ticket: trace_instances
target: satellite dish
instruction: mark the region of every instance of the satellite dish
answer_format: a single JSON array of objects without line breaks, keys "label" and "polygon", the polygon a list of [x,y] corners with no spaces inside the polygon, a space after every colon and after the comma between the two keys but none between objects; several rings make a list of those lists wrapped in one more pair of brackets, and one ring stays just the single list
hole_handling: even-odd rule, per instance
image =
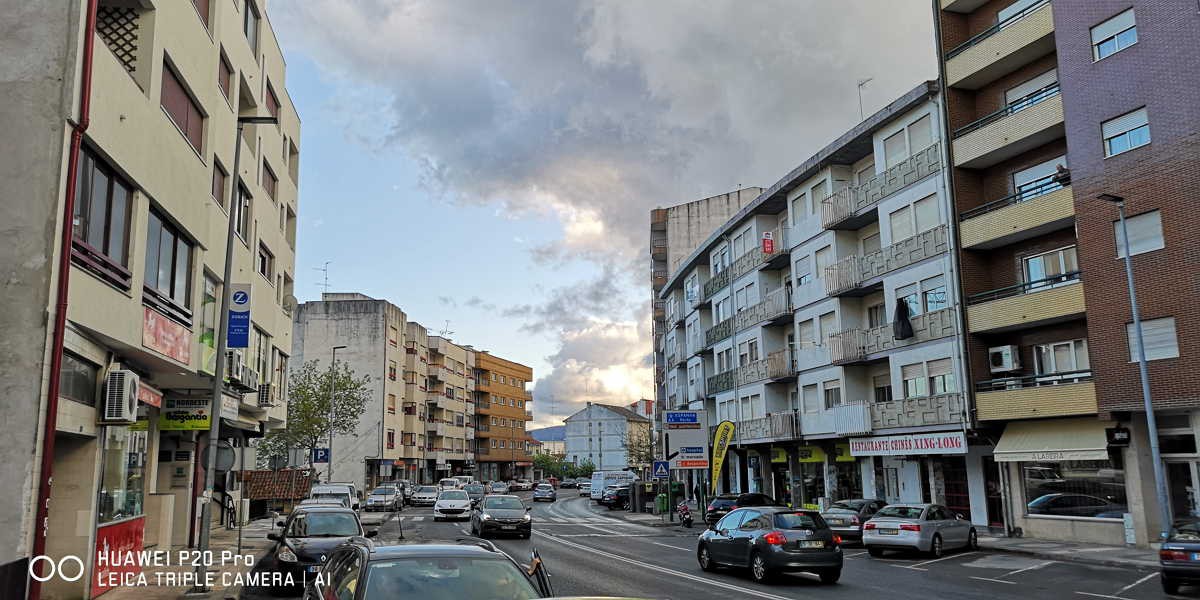
[{"label": "satellite dish", "polygon": [[298,305],[298,301],[296,297],[288,293],[283,299],[283,307],[286,311],[290,313],[295,311]]}]

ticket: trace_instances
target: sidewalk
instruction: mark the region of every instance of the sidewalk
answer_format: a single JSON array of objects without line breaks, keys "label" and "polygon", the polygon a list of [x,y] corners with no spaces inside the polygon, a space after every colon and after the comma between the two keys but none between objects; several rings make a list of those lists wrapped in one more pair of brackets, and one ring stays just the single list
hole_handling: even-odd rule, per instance
[{"label": "sidewalk", "polygon": [[1156,548],[1152,549],[1082,543],[980,535],[979,540],[981,548],[988,550],[1024,554],[1052,560],[1059,560],[1101,565],[1156,569],[1160,567]]}]

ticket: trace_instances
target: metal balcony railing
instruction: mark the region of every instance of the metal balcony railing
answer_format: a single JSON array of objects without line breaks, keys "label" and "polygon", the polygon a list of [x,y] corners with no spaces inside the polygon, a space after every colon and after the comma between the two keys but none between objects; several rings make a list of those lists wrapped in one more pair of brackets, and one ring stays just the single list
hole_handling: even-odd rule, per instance
[{"label": "metal balcony railing", "polygon": [[732,317],[726,319],[705,331],[705,345],[710,346],[732,335],[733,331],[734,320]]},{"label": "metal balcony railing", "polygon": [[1027,16],[1045,5],[1050,3],[1050,0],[1042,0],[1031,5],[973,36],[963,43],[946,52],[945,60],[949,60],[971,48],[1017,21]]},{"label": "metal balcony railing", "polygon": [[730,272],[729,268],[725,268],[719,273],[711,277],[703,286],[703,300],[707,301],[718,292],[728,286],[730,281]]},{"label": "metal balcony railing", "polygon": [[980,129],[1003,118],[1030,107],[1052,97],[1059,95],[1061,90],[1057,81],[1016,100],[1000,109],[955,130],[952,137],[958,138]]},{"label": "metal balcony railing", "polygon": [[977,382],[975,387],[977,392],[1002,391],[1054,385],[1079,383],[1093,380],[1093,374],[1090,369],[1075,371],[1040,374],[1001,378]]},{"label": "metal balcony railing", "polygon": [[967,304],[971,305],[1021,295],[1055,287],[1081,279],[1081,271],[1075,271],[1042,279],[1018,284],[967,296]]},{"label": "metal balcony railing", "polygon": [[1031,182],[1017,192],[966,211],[960,213],[959,221],[964,221],[1016,204],[1022,203],[1063,188],[1071,183],[1069,173],[1062,176],[1055,174]]}]

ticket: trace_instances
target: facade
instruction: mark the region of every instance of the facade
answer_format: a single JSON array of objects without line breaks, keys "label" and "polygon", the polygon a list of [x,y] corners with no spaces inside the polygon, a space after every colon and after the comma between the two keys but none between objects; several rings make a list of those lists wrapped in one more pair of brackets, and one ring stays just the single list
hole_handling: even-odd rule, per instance
[{"label": "facade", "polygon": [[470,425],[474,423],[475,408],[473,402],[475,380],[473,376],[476,352],[468,346],[459,345],[442,336],[428,336],[427,418],[425,423],[426,445],[426,469],[434,475],[431,480],[452,475],[474,473],[475,461],[470,442],[473,436]]},{"label": "facade", "polygon": [[656,351],[666,365],[665,390],[667,407],[708,410],[710,424],[732,420],[738,427],[720,482],[721,491],[760,491],[811,507],[842,498],[881,498],[890,502],[940,501],[979,524],[988,523],[982,463],[991,446],[970,434],[970,404],[959,382],[964,381],[956,275],[938,86],[927,81],[875,114],[804,162],[719,227],[672,273],[658,297],[665,302],[666,330]]},{"label": "facade", "polygon": [[[22,570],[0,580],[21,584],[31,541],[45,533],[45,555],[84,557],[85,575],[72,583],[55,577],[41,585],[42,598],[94,597],[108,590],[96,578],[95,552],[108,547],[163,549],[191,544],[198,534],[198,501],[205,475],[200,451],[207,446],[210,418],[220,419],[220,438],[236,447],[234,467],[216,474],[214,528],[248,516],[235,471],[255,461],[246,441],[284,424],[291,327],[300,122],[287,93],[284,61],[261,1],[135,4],[101,1],[94,30],[88,25],[84,2],[52,3],[21,20],[48,45],[31,44],[13,56],[38,48],[43,80],[2,111],[12,156],[21,158],[7,181],[33,186],[16,195],[32,200],[3,207],[16,231],[30,218],[42,244],[35,262],[29,254],[11,263],[37,272],[20,276],[23,299],[4,298],[41,314],[8,331],[26,356],[42,361],[24,366],[2,359],[42,387],[42,399],[52,376],[59,382],[50,474],[15,464],[5,467],[6,488],[23,497],[6,502],[0,562]],[[69,180],[75,182],[69,264],[66,322],[61,370],[50,374],[50,329],[56,310],[46,296],[47,284],[56,279],[57,237]],[[219,358],[215,352],[219,300],[227,283],[247,287],[252,324],[245,345]],[[25,408],[6,410],[6,444],[35,461],[42,458],[29,441],[38,432],[38,413],[30,410],[30,390],[13,389],[3,396]],[[52,477],[44,529],[32,528],[40,491],[28,485],[41,476]],[[218,360],[226,360],[226,382],[219,415],[210,414],[212,375]],[[228,219],[236,219],[232,282],[222,282]],[[237,116],[277,116],[279,124],[248,126],[240,140],[235,133]],[[68,164],[72,126],[87,121],[76,165]],[[92,79],[88,114],[76,111],[84,77]],[[234,144],[240,145],[240,187],[232,203]],[[32,105],[38,108],[24,126],[9,130],[10,118]],[[89,74],[82,72],[85,35],[94,42]],[[22,597],[22,589],[3,589],[1,597]],[[7,34],[3,38],[28,40],[29,32]]]},{"label": "facade", "polygon": [[597,470],[623,470],[638,466],[632,464],[627,447],[631,440],[649,439],[651,432],[651,421],[647,418],[637,414],[624,407],[589,402],[585,408],[564,419],[566,431],[564,443],[566,460],[577,465],[590,461]]},{"label": "facade", "polygon": [[[1193,264],[1190,201],[1198,176],[1197,108],[1185,92],[1197,86],[1195,18],[1178,19],[1178,4],[1164,1],[1003,0],[985,1],[941,0],[938,17],[952,146],[951,152],[962,265],[962,286],[967,302],[967,345],[979,424],[998,440],[995,457],[1003,491],[997,498],[1009,530],[1019,530],[1026,536],[1120,544],[1127,540],[1124,515],[1132,516],[1134,542],[1143,545],[1156,539],[1160,522],[1140,388],[1116,206],[1097,198],[1101,193],[1124,197],[1151,382],[1174,515],[1198,515],[1195,426],[1198,386],[1184,374],[1200,352],[1189,333],[1197,322],[1194,288],[1177,283]],[[1130,431],[1128,447],[1108,445],[1109,431]],[[1069,493],[1079,507],[1054,500]]]},{"label": "facade", "polygon": [[547,441],[540,441],[535,445],[531,444],[535,454],[545,454],[557,456],[566,456],[566,444],[565,440],[549,440]]},{"label": "facade", "polygon": [[533,379],[533,370],[529,367],[484,351],[478,351],[476,357],[473,379],[474,383],[475,429],[475,453],[478,466],[478,478],[485,481],[530,478],[532,474],[532,457],[527,445],[526,424],[533,419],[532,395],[525,387]]}]

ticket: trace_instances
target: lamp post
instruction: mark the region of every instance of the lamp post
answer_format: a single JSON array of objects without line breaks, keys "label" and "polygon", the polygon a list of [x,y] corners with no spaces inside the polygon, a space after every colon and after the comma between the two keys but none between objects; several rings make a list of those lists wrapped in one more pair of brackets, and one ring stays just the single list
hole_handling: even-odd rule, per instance
[{"label": "lamp post", "polygon": [[[231,285],[234,242],[238,221],[243,213],[240,191],[241,180],[239,167],[242,132],[246,124],[276,124],[278,119],[269,117],[238,117],[234,142],[233,179],[231,188],[221,296],[220,314],[218,318],[216,361],[212,382],[212,397],[210,407],[210,425],[208,435],[209,450],[205,466],[204,488],[201,497],[198,549],[202,554],[209,549],[211,516],[211,502],[214,490],[216,459],[216,443],[219,437],[225,358],[228,347],[228,320],[232,289]],[[195,570],[197,577],[193,591],[200,592],[208,591],[204,561],[198,561]]]},{"label": "lamp post", "polygon": [[1171,525],[1171,510],[1159,445],[1156,420],[1151,396],[1140,311],[1135,288],[1134,277],[1125,211],[1124,197],[1103,193],[1097,196],[1098,199],[1116,204],[1118,208],[1127,284],[1137,345],[1137,357],[1142,395],[1146,414],[1147,428],[1158,502],[1160,509],[1160,541],[1166,539]]},{"label": "lamp post", "polygon": [[329,386],[330,390],[329,395],[329,408],[327,417],[328,423],[328,444],[327,483],[332,481],[332,452],[333,438],[334,410],[336,366],[336,354],[339,349],[346,349],[345,345],[332,346],[332,356],[329,377],[330,381]]}]

